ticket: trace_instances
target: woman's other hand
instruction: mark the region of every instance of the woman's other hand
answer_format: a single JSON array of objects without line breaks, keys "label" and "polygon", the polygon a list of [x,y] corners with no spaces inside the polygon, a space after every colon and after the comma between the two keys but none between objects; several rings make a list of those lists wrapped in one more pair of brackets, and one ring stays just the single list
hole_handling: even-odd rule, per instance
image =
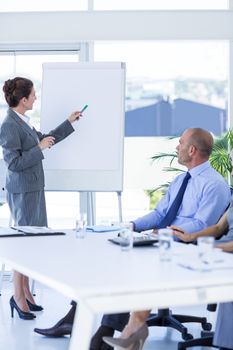
[{"label": "woman's other hand", "polygon": [[39,142],[38,146],[39,146],[41,150],[43,150],[47,148],[50,148],[54,145],[55,141],[55,137],[51,136],[48,136],[44,138]]},{"label": "woman's other hand", "polygon": [[181,240],[181,241],[186,242],[191,242],[195,240],[195,236],[194,238],[193,234],[189,233],[185,231],[179,227],[175,226],[169,226],[169,228],[173,230],[173,235]]}]

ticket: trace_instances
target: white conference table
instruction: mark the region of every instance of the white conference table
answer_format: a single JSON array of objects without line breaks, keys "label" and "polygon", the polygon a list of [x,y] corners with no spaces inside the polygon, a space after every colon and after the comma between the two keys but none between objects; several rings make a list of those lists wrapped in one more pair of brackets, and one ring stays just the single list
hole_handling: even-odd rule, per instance
[{"label": "white conference table", "polygon": [[[13,268],[50,287],[78,302],[78,310],[76,314],[69,350],[88,350],[95,316],[100,313],[110,313],[153,308],[191,305],[232,300],[233,290],[233,255],[225,254],[232,268],[223,270],[217,270],[209,272],[203,272],[185,269],[176,263],[176,258],[182,256],[188,260],[197,254],[196,246],[174,243],[174,259],[168,263],[160,263],[158,253],[158,248],[154,247],[135,248],[129,252],[122,252],[118,246],[108,242],[107,238],[114,237],[115,233],[88,233],[86,239],[76,239],[73,231],[67,231],[66,236],[0,238],[0,260],[8,264]],[[46,310],[47,313],[53,310]]]}]

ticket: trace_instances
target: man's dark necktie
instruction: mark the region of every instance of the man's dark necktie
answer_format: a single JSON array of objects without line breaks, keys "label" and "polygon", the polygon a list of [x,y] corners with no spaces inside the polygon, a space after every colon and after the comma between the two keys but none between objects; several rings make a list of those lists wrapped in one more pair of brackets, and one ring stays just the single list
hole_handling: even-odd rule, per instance
[{"label": "man's dark necktie", "polygon": [[165,228],[168,226],[170,226],[176,217],[181,204],[183,199],[184,193],[186,189],[188,182],[191,176],[189,172],[187,172],[185,177],[184,178],[180,188],[171,206],[165,216],[157,227],[158,228]]}]

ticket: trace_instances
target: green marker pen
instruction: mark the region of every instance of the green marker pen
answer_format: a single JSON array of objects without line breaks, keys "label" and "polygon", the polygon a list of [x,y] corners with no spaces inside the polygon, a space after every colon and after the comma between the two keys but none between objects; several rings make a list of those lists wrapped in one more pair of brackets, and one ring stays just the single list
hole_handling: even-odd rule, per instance
[{"label": "green marker pen", "polygon": [[85,105],[80,112],[81,113],[82,113],[87,109],[88,105]]}]

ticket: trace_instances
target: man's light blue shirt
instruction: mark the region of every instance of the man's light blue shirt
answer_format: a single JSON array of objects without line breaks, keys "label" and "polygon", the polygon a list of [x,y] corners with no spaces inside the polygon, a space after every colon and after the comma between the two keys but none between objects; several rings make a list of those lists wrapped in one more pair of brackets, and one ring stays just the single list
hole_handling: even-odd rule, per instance
[{"label": "man's light blue shirt", "polygon": [[[180,227],[190,233],[201,230],[216,223],[222,215],[229,204],[231,195],[229,187],[223,177],[211,167],[209,162],[207,161],[197,166],[189,171],[191,176],[189,181],[180,207],[176,217],[172,224]],[[153,211],[146,215],[133,221],[135,226],[135,230],[139,232],[142,231],[152,229],[157,227],[167,212],[174,200],[186,174],[187,173],[182,173],[174,179],[170,185],[166,194],[160,201],[157,206]]]}]

